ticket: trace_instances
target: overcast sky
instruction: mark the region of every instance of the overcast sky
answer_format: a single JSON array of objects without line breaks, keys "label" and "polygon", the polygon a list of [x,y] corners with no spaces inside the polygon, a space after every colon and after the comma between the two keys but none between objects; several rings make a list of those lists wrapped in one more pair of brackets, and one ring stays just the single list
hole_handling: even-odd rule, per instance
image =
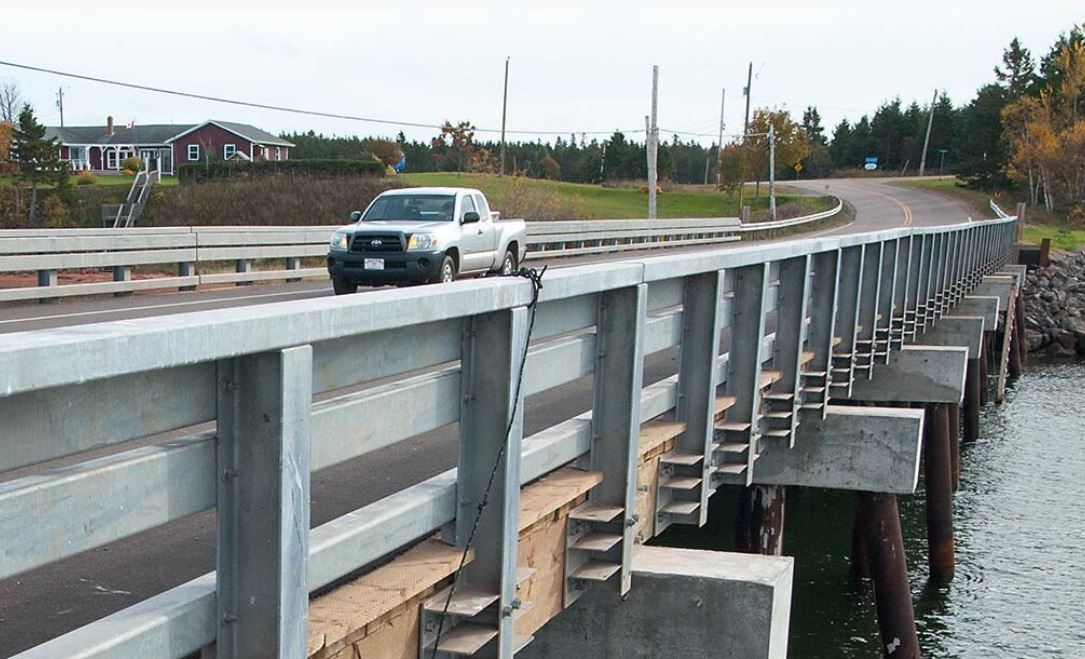
[{"label": "overcast sky", "polygon": [[[890,8],[885,2],[752,2],[737,10],[722,2],[602,2],[549,0],[527,3],[495,2],[263,3],[187,1],[185,11],[152,12],[127,3],[79,13],[88,4],[71,2],[72,11],[53,13],[4,10],[0,60],[214,96],[336,113],[427,124],[468,119],[484,130],[500,128],[503,62],[511,56],[508,120],[510,139],[536,138],[515,133],[518,129],[573,133],[635,129],[640,140],[650,104],[651,65],[660,65],[659,122],[667,139],[674,130],[715,134],[722,87],[727,89],[726,120],[728,131],[741,131],[746,66],[754,62],[753,105],[787,108],[798,118],[807,104],[819,107],[828,130],[842,118],[856,119],[894,95],[927,103],[934,89],[945,89],[956,103],[968,102],[977,87],[990,81],[1004,46],[1016,35],[1039,57],[1061,33],[1085,19],[1082,1],[1040,0],[1023,3],[909,1]],[[312,129],[322,133],[394,135],[400,128],[338,119],[321,118],[134,91],[0,66],[0,80],[15,79],[46,125],[59,124],[55,89],[64,86],[66,125],[102,124],[109,113],[120,123],[193,123],[209,118],[247,122],[275,132]],[[434,129],[404,128],[408,137],[429,138]],[[285,11],[300,6],[315,8],[307,12]]]}]

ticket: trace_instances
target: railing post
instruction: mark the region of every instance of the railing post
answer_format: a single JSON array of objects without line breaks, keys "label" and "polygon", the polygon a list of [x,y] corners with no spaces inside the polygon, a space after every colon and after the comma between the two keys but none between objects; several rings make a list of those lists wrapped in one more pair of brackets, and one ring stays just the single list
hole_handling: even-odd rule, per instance
[{"label": "railing post", "polygon": [[768,289],[769,263],[761,263],[741,267],[734,270],[733,288],[734,294],[730,326],[731,334],[725,391],[735,398],[735,404],[727,413],[728,424],[744,424],[745,428],[736,427],[727,433],[727,442],[747,443],[745,471],[737,474],[718,472],[721,482],[752,484],[754,463],[760,454],[759,446],[762,427],[762,366],[764,359],[763,345],[765,322],[765,305]]},{"label": "railing post", "polygon": [[[833,350],[833,360],[830,364],[830,386],[845,390],[844,396],[850,396],[854,375],[857,326],[860,320],[859,307],[863,287],[864,257],[864,248],[860,246],[853,246],[842,249],[839,277],[836,324],[837,332],[841,339],[839,350]],[[846,379],[838,383],[833,375],[838,372],[842,372]],[[838,363],[846,363],[846,366],[834,366]]]},{"label": "railing post", "polygon": [[[178,264],[178,276],[183,277],[190,277],[196,275],[196,265],[192,262],[183,262]],[[193,285],[186,285],[178,287],[181,292],[189,291],[193,291],[197,289],[197,286]]]},{"label": "railing post", "polygon": [[[58,274],[56,269],[43,269],[38,271],[38,276],[37,278],[39,287],[54,287],[58,285]],[[54,303],[58,300],[54,297],[43,297],[38,299],[40,303]]]},{"label": "railing post", "polygon": [[[251,270],[251,260],[247,259],[236,259],[235,271],[238,273],[249,273]],[[235,283],[239,286],[243,286],[251,284],[251,281],[239,281]]]},{"label": "railing post", "polygon": [[218,493],[217,596],[218,618],[217,655],[220,659],[293,658],[305,656],[307,648],[310,439],[309,432],[312,397],[312,349],[308,345],[221,361],[217,377],[217,469]]},{"label": "railing post", "polygon": [[813,274],[810,310],[809,345],[814,355],[809,365],[810,372],[822,374],[825,385],[821,397],[820,415],[824,418],[830,394],[831,369],[835,338],[836,311],[838,302],[841,253],[839,249],[815,254],[813,258]]},{"label": "railing post", "polygon": [[908,311],[911,299],[912,282],[914,277],[913,261],[914,245],[914,236],[909,236],[898,241],[897,258],[897,278],[899,283],[895,287],[893,299],[893,314],[891,319],[890,342],[890,349],[903,346],[908,316]]},{"label": "railing post", "polygon": [[[523,391],[517,386],[525,343],[528,337],[528,309],[522,307],[471,317],[465,321],[462,354],[456,516],[453,541],[457,547],[466,547],[470,541],[476,556],[460,576],[456,588],[467,586],[497,599],[494,614],[488,623],[496,631],[497,649],[494,655],[502,659],[512,657],[514,644],[513,614],[521,605],[516,596],[518,527],[520,492],[520,469],[523,429]],[[480,514],[479,505],[485,496],[487,504]],[[470,535],[478,520],[473,540]]]},{"label": "railing post", "polygon": [[[113,267],[113,282],[128,282],[132,280],[132,266],[119,265]],[[126,297],[132,295],[132,291],[119,291],[114,293],[114,297]]]},{"label": "railing post", "polygon": [[592,436],[590,468],[603,474],[603,481],[589,492],[589,502],[601,506],[622,508],[623,514],[608,522],[604,531],[621,537],[620,545],[607,550],[610,559],[621,564],[619,590],[624,596],[631,586],[634,537],[638,452],[640,429],[640,402],[643,383],[643,344],[646,321],[647,284],[600,293],[596,338],[596,364],[593,377]]},{"label": "railing post", "polygon": [[715,399],[718,376],[719,337],[723,322],[721,308],[726,274],[723,270],[686,277],[683,298],[682,326],[676,419],[686,424],[686,429],[676,440],[676,453],[695,457],[701,456],[701,460],[690,465],[689,470],[699,468],[702,481],[697,493],[699,508],[687,515],[671,515],[657,510],[656,529],[657,534],[673,522],[703,525],[707,522],[707,500],[711,493],[712,448],[715,429],[714,418]]},{"label": "railing post", "polygon": [[790,410],[791,415],[787,422],[789,429],[788,444],[794,448],[795,436],[798,425],[802,399],[803,379],[801,374],[803,367],[803,353],[805,349],[807,333],[806,321],[808,309],[811,256],[806,255],[784,260],[779,263],[776,334],[772,362],[773,369],[781,372],[781,378],[776,387],[782,396],[790,396],[787,405],[780,405]]},{"label": "railing post", "polygon": [[874,341],[875,347],[881,349],[874,352],[881,352],[882,363],[888,363],[891,349],[894,308],[897,297],[897,292],[900,287],[898,283],[898,267],[900,260],[901,238],[883,242],[883,248],[880,279],[880,290],[877,307],[877,312],[880,318],[875,324]]},{"label": "railing post", "polygon": [[883,260],[885,256],[885,242],[868,243],[863,248],[858,310],[856,321],[858,326],[855,341],[856,347],[855,368],[865,370],[869,380],[873,374],[873,368],[879,353],[879,344],[877,328],[879,317],[879,297],[882,291],[881,279],[883,272]]},{"label": "railing post", "polygon": [[[286,262],[286,270],[297,270],[300,268],[300,264],[301,260],[300,257],[287,257]],[[302,280],[299,278],[287,278],[286,281],[288,283],[294,283]]]}]

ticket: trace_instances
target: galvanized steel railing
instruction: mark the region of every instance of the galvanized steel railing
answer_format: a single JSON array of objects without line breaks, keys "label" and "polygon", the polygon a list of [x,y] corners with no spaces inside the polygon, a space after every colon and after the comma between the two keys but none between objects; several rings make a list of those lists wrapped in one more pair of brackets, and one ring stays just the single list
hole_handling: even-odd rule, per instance
[{"label": "galvanized steel railing", "polygon": [[[326,277],[325,267],[302,267],[302,259],[325,255],[329,237],[339,226],[275,227],[220,226],[122,229],[18,230],[0,231],[0,272],[37,272],[37,286],[0,289],[0,302],[169,289],[191,290],[195,286]],[[823,219],[839,212],[839,205],[833,210],[804,218],[743,226],[737,218],[641,220],[552,221],[528,223],[528,259],[546,258],[730,242],[739,240],[738,232],[765,230]],[[58,272],[85,269],[113,268],[112,281],[94,281],[58,285]],[[270,260],[285,262],[285,267],[253,269],[253,261]],[[157,271],[142,276],[133,269],[152,265]],[[160,271],[165,265],[177,272],[173,277]]]},{"label": "galvanized steel railing", "polygon": [[[474,521],[474,502],[504,441],[533,289],[523,278],[492,278],[448,284],[6,335],[0,350],[0,473],[140,438],[217,421],[217,428],[0,483],[0,580],[212,508],[218,510],[218,574],[208,574],[19,655],[25,658],[183,656],[217,641],[219,657],[254,656],[273,646],[278,656],[304,656],[308,594],[452,523],[457,544]],[[521,395],[528,396],[593,375],[593,410],[523,438],[522,414],[514,421],[465,582],[499,595],[503,611],[514,591],[519,486],[582,457],[604,478],[588,497],[591,504],[621,509],[613,528],[622,538],[611,557],[621,567],[612,587],[628,589],[636,479],[631,477],[640,423],[671,410],[687,425],[675,450],[704,461],[705,479],[674,512],[648,522],[651,534],[671,523],[703,523],[706,499],[721,483],[749,483],[760,441],[774,441],[760,412],[762,376],[770,370],[779,374],[776,390],[792,397],[793,414],[823,414],[833,388],[804,399],[800,365],[822,371],[847,371],[846,387],[865,366],[852,356],[864,344],[871,358],[901,346],[1006,259],[1013,237],[1013,218],[935,228],[910,228],[564,268],[546,273]],[[460,430],[460,466],[315,528],[308,535],[308,474],[455,422]],[[713,406],[717,393],[735,397],[735,418],[749,426],[731,439],[748,443],[747,464],[722,461],[713,442]],[[658,382],[643,382],[645,357],[678,346],[681,357],[678,375]],[[499,643],[511,649],[510,625],[500,622]]]}]

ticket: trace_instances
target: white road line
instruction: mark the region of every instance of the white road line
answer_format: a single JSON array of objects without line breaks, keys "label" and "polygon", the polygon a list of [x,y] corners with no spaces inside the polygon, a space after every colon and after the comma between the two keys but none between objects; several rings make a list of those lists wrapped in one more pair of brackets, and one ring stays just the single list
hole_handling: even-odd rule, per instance
[{"label": "white road line", "polygon": [[112,314],[144,310],[151,310],[212,304],[216,303],[276,297],[312,295],[317,294],[327,294],[331,289],[314,289],[316,290],[295,291],[250,295],[246,296],[224,297],[154,305],[148,305],[58,314],[4,320],[0,320],[0,325],[18,323],[25,323],[38,321]]}]

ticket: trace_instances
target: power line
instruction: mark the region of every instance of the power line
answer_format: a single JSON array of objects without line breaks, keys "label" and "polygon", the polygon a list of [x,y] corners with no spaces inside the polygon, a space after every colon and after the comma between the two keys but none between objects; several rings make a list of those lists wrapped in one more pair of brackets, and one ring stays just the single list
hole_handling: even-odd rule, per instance
[{"label": "power line", "polygon": [[[31,71],[131,89],[240,106],[305,115],[402,127],[424,128],[440,130],[443,125],[351,115],[260,103],[174,90],[86,75],[0,60],[0,65]],[[508,130],[506,133],[528,135],[559,135],[563,134],[610,135],[614,130],[599,131],[567,130]],[[501,129],[483,128],[474,128],[477,133],[502,133]]]}]

